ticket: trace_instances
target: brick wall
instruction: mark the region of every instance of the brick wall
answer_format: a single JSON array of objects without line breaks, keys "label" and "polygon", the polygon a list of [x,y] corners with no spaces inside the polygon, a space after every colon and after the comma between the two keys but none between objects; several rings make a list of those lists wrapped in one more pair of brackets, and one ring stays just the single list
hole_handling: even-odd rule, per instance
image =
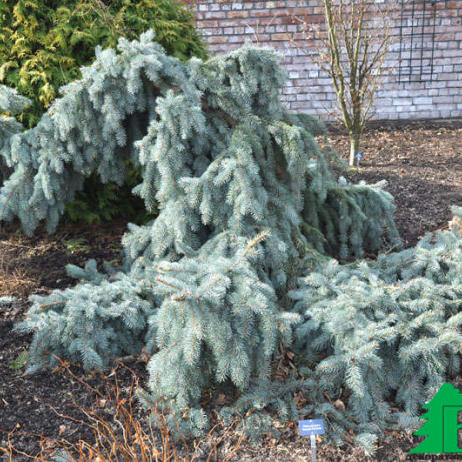
[{"label": "brick wall", "polygon": [[[397,0],[398,9],[389,12],[392,39],[386,63],[387,68],[394,69],[385,79],[377,92],[373,118],[380,119],[441,118],[462,117],[462,0],[453,1],[443,0]],[[288,71],[289,79],[281,97],[292,111],[315,114],[329,120],[336,100],[328,76],[320,71],[309,56],[313,52],[312,43],[304,31],[305,27],[300,20],[322,25],[324,20],[322,0],[254,1],[196,0],[194,6],[196,14],[196,26],[208,44],[211,53],[222,53],[240,46],[247,41],[277,48],[284,56],[283,63]],[[374,0],[383,8],[391,5],[388,0]],[[374,27],[374,20],[369,23]]]}]

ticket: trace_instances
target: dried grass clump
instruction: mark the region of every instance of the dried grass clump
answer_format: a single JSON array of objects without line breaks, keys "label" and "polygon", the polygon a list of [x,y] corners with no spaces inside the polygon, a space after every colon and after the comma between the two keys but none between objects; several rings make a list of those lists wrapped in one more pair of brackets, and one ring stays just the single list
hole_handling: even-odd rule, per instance
[{"label": "dried grass clump", "polygon": [[[196,441],[188,441],[184,438],[175,441],[171,436],[165,416],[158,406],[150,409],[151,419],[138,413],[134,405],[138,379],[134,371],[119,362],[119,364],[130,372],[132,377],[128,390],[122,387],[117,376],[117,368],[108,375],[101,374],[103,391],[95,388],[72,371],[69,363],[59,360],[60,364],[57,369],[61,369],[73,380],[85,386],[91,395],[93,403],[90,409],[82,406],[73,399],[73,406],[83,414],[82,420],[64,414],[49,404],[57,415],[79,425],[90,429],[93,435],[92,442],[80,437],[76,443],[63,438],[57,439],[25,432],[21,434],[38,438],[40,448],[37,454],[31,455],[16,448],[12,440],[20,434],[18,428],[7,433],[7,447],[0,446],[0,451],[8,462],[22,460],[70,462],[191,462],[204,459],[204,450],[208,447],[207,461],[229,461],[239,448],[244,436],[238,438],[236,443],[228,452],[227,456],[219,455],[218,446],[231,435],[234,425],[226,429],[217,438],[218,425],[213,428],[206,437]],[[156,427],[152,426],[152,421],[157,422]],[[65,425],[63,429],[60,433],[64,433]]]}]

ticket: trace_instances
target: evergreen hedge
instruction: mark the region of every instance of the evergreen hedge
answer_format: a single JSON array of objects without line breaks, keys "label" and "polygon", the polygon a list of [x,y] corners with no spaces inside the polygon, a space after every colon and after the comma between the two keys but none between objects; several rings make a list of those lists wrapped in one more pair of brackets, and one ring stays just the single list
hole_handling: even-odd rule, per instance
[{"label": "evergreen hedge", "polygon": [[[59,88],[81,77],[81,67],[92,63],[95,58],[94,51],[96,46],[115,47],[119,37],[134,39],[149,28],[156,32],[156,39],[164,48],[168,54],[185,60],[193,56],[204,58],[206,54],[205,46],[194,28],[192,11],[179,2],[166,0],[5,0],[0,3],[0,82],[16,90],[32,102],[29,106],[14,115],[27,128],[33,128],[59,94]],[[96,222],[118,216],[131,220],[142,221],[146,219],[143,204],[131,194],[131,190],[140,180],[138,170],[131,168],[131,179],[123,186],[110,180],[103,186],[96,174],[87,179],[83,191],[79,192],[73,202],[67,205],[67,216],[73,221]],[[0,179],[9,175],[4,164],[0,164]]]}]

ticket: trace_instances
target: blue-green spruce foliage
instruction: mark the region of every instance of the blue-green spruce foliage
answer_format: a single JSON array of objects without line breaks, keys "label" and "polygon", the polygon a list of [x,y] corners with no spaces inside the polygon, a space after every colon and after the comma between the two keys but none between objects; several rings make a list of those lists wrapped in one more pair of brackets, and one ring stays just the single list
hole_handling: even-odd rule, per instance
[{"label": "blue-green spruce foliage", "polygon": [[[4,86],[0,86],[0,153],[8,153],[10,149],[10,142],[13,135],[20,132],[22,129],[22,125],[12,116],[19,112],[30,104],[30,100],[27,98],[20,95],[14,90]],[[0,156],[0,184],[8,177],[10,170],[2,156]]]},{"label": "blue-green spruce foliage", "polygon": [[[385,400],[395,391],[407,414],[414,414],[422,401],[418,391],[430,389],[457,366],[453,350],[458,332],[456,275],[460,257],[458,231],[437,235],[436,245],[427,239],[417,249],[381,256],[378,261],[340,265],[328,255],[346,259],[400,244],[394,223],[392,198],[380,185],[352,185],[331,173],[326,157],[313,138],[323,128],[308,116],[288,114],[279,100],[285,77],[275,50],[246,47],[205,62],[195,58],[186,63],[166,55],[149,30],[137,42],[120,39],[117,49],[97,50],[95,63],[82,69],[82,78],[67,85],[35,128],[26,131],[2,118],[0,154],[13,172],[0,189],[0,220],[19,219],[25,232],[31,235],[41,220],[53,232],[66,205],[82,187],[84,179],[97,170],[103,181],[125,182],[127,158],[142,171],[143,182],[133,191],[144,199],[147,210],[158,208],[159,216],[145,226],[131,225],[123,240],[125,257],[122,269],[106,266],[102,274],[93,260],[83,268],[68,266],[68,273],[82,281],[74,287],[31,298],[32,305],[19,329],[33,332],[29,373],[55,364],[55,355],[81,362],[86,369],[107,367],[114,358],[146,351],[149,355],[149,389],[142,397],[147,403],[160,399],[169,410],[172,427],[199,436],[210,423],[200,404],[201,393],[211,386],[232,387],[240,397],[221,414],[228,421],[237,411],[248,416],[243,422],[253,437],[272,426],[266,407],[275,410],[282,419],[318,413],[324,414],[331,436],[340,440],[343,429],[355,429],[359,443],[371,450],[376,435],[395,418]],[[272,376],[271,361],[281,344],[295,348],[301,368],[289,382],[276,382]],[[420,359],[413,348],[435,340],[439,349],[430,358],[426,371],[412,374]],[[1,109],[8,112],[25,103],[4,87],[0,88]],[[308,407],[298,410],[290,397],[295,390],[306,392]],[[346,410],[340,410],[332,403],[337,397],[346,400]],[[438,337],[449,322],[452,337]],[[429,253],[428,265],[420,260],[423,251]],[[419,301],[426,293],[425,306]],[[352,366],[351,354],[358,355]]]},{"label": "blue-green spruce foliage", "polygon": [[[462,236],[458,227],[451,230],[427,234],[415,247],[394,253],[379,255],[375,261],[359,260],[345,266],[333,259],[305,258],[307,276],[299,279],[299,288],[289,293],[295,301],[294,311],[303,315],[303,321],[296,326],[294,347],[303,359],[301,367],[315,382],[311,396],[315,404],[326,393],[334,402],[342,388],[349,401],[344,416],[350,421],[361,422],[365,431],[380,434],[384,428],[406,428],[415,422],[421,405],[431,399],[445,381],[459,373],[462,347]],[[339,440],[342,428],[333,422],[333,432]],[[462,217],[462,208],[453,208],[455,215]],[[375,438],[370,435],[363,442],[372,444]],[[401,408],[392,410],[392,401]],[[326,409],[325,418],[334,408]]]}]

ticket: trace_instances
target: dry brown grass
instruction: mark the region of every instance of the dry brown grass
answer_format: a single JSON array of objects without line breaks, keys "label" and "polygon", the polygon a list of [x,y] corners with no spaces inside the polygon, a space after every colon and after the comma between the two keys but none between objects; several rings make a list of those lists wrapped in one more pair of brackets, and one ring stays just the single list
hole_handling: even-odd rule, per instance
[{"label": "dry brown grass", "polygon": [[[139,415],[134,406],[135,391],[138,387],[138,379],[135,373],[125,365],[118,363],[130,371],[132,378],[128,391],[121,388],[115,368],[108,376],[101,374],[103,386],[102,391],[95,388],[86,381],[72,372],[69,364],[60,360],[59,368],[68,374],[71,379],[84,385],[92,395],[94,404],[89,408],[82,407],[74,401],[74,405],[83,415],[82,419],[64,415],[50,405],[57,415],[90,430],[93,436],[92,441],[80,437],[76,443],[63,438],[57,439],[27,433],[23,435],[38,437],[40,449],[38,454],[31,455],[15,448],[12,439],[18,435],[18,429],[8,432],[7,447],[0,446],[0,451],[8,462],[14,462],[20,459],[49,462],[59,455],[62,461],[72,462],[191,462],[204,459],[204,443],[208,450],[207,461],[229,461],[240,447],[244,436],[236,438],[233,432],[236,423],[222,431],[219,436],[216,435],[219,425],[215,426],[204,439],[188,442],[183,436],[178,440],[172,438],[165,416],[158,407],[150,409],[149,413],[158,424],[155,429],[147,417]],[[224,456],[219,454],[218,447],[229,436],[237,442]]]}]

